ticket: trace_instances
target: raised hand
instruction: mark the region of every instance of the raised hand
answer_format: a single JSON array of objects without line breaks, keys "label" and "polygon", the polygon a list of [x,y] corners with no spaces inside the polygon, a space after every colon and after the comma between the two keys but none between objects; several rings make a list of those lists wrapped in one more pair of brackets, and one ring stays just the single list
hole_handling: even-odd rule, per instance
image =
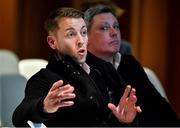
[{"label": "raised hand", "polygon": [[74,104],[73,100],[68,100],[71,99],[75,98],[75,94],[73,93],[74,89],[74,87],[68,84],[67,85],[63,85],[63,81],[62,80],[58,80],[60,81],[55,82],[49,91],[46,97],[45,98],[43,103],[44,107],[44,112],[49,113],[53,113],[57,111],[60,107],[72,106]]},{"label": "raised hand", "polygon": [[142,111],[140,107],[136,105],[137,98],[135,94],[136,91],[133,87],[132,90],[130,85],[128,85],[125,90],[123,95],[120,100],[117,106],[113,105],[115,104],[109,103],[108,104],[109,109],[111,109],[112,113],[116,116],[121,123],[132,123],[136,116],[137,111],[138,112],[141,112]]}]

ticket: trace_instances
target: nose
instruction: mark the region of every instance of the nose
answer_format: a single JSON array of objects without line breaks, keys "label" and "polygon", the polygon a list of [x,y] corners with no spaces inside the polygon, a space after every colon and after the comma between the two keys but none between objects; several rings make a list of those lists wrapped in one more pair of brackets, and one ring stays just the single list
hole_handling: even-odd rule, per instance
[{"label": "nose", "polygon": [[110,36],[112,37],[116,37],[118,33],[117,30],[111,27],[110,30]]},{"label": "nose", "polygon": [[81,47],[84,43],[84,36],[83,38],[81,34],[78,34],[77,43],[78,47]]}]

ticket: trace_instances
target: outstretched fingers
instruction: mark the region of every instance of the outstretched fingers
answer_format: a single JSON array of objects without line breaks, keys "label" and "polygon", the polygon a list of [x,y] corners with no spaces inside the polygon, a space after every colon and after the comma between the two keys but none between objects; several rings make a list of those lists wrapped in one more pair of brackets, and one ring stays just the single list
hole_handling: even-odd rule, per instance
[{"label": "outstretched fingers", "polygon": [[129,99],[129,107],[130,105],[132,109],[134,105],[134,109],[135,111],[140,113],[141,112],[143,111],[141,110],[140,106],[136,106],[137,99],[136,94],[136,90],[133,88],[132,87],[130,95],[128,101]]},{"label": "outstretched fingers", "polygon": [[129,96],[129,94],[131,90],[131,86],[130,85],[126,85],[128,86],[126,87],[122,97],[121,98],[118,104],[118,107],[117,108],[119,112],[123,112],[124,107],[126,106],[127,100]]},{"label": "outstretched fingers", "polygon": [[49,113],[52,113],[57,111],[60,107],[71,106],[74,104],[73,100],[71,99],[75,98],[74,87],[69,84],[63,85],[63,81],[62,80],[58,80],[60,81],[55,82],[49,91],[47,95],[44,100],[44,110]]},{"label": "outstretched fingers", "polygon": [[130,123],[135,119],[136,115],[137,112],[141,112],[142,111],[140,107],[141,106],[136,106],[137,99],[136,94],[136,90],[129,85],[128,85],[125,90],[122,97],[121,98],[117,106],[113,105],[115,104],[109,103],[108,102],[108,107],[112,112],[118,119],[121,122],[126,123]]}]

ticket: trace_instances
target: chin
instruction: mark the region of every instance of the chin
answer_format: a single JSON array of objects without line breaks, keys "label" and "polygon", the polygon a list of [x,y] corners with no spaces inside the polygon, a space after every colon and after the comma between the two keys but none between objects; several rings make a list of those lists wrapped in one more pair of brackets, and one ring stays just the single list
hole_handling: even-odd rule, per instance
[{"label": "chin", "polygon": [[112,52],[115,53],[119,52],[119,50],[120,49],[116,48],[115,49],[114,48]]},{"label": "chin", "polygon": [[82,63],[80,64],[85,63],[86,59],[83,59],[79,60],[79,63]]},{"label": "chin", "polygon": [[86,57],[84,57],[80,59],[79,57],[77,60],[77,62],[80,64],[85,63],[86,59]]}]

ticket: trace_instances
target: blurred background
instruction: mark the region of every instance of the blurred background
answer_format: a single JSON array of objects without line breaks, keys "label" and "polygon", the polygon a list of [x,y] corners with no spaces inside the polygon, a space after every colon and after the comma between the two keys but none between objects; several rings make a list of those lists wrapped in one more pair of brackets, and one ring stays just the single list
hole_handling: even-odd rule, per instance
[{"label": "blurred background", "polygon": [[[179,79],[180,69],[180,6],[180,0],[110,0],[113,2],[120,8],[124,10],[123,15],[119,17],[120,27],[122,35],[122,38],[130,42],[132,46],[133,54],[136,58],[142,65],[150,68],[156,73],[165,89],[169,101],[173,108],[180,117],[180,83]],[[49,12],[56,8],[61,7],[73,7],[79,9],[84,1],[82,0],[0,0],[0,49],[8,49],[16,53],[20,59],[33,58],[39,58],[48,59],[50,50],[46,41],[46,33],[43,27],[43,23]]]}]

